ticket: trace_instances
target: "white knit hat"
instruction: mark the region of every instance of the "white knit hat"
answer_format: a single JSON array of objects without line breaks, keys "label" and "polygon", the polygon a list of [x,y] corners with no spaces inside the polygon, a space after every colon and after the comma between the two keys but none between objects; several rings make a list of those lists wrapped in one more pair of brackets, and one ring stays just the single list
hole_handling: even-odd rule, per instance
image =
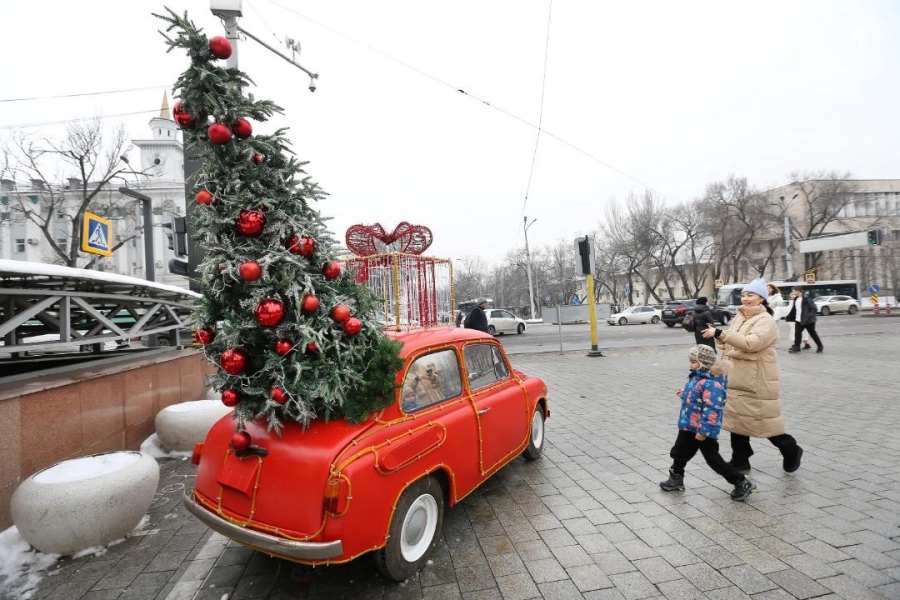
[{"label": "white knit hat", "polygon": [[708,370],[716,362],[717,356],[715,350],[707,345],[697,345],[692,347],[689,353],[689,358],[694,361],[700,364],[703,368]]},{"label": "white knit hat", "polygon": [[768,298],[769,294],[766,280],[762,278],[758,278],[753,280],[743,288],[742,292],[751,292],[760,296],[764,299]]}]

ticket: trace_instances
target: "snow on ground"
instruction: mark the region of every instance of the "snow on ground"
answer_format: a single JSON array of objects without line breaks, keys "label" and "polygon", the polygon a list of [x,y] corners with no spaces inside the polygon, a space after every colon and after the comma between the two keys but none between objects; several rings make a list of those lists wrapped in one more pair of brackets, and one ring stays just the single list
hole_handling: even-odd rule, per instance
[{"label": "snow on ground", "polygon": [[186,458],[191,456],[192,452],[188,451],[170,451],[162,445],[156,433],[154,433],[141,444],[140,450],[158,460],[162,458]]},{"label": "snow on ground", "polygon": [[32,597],[34,590],[43,577],[47,569],[57,562],[59,555],[40,553],[22,538],[17,528],[13,526],[0,533],[0,597],[19,598],[23,600],[28,600]]}]

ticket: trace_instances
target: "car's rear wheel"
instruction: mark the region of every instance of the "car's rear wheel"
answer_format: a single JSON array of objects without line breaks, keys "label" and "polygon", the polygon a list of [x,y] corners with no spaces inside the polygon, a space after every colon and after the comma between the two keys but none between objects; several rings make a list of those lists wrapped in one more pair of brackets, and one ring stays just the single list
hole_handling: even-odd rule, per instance
[{"label": "car's rear wheel", "polygon": [[723,314],[720,320],[720,324],[725,325],[727,325],[730,320],[730,315],[727,313],[723,313]]},{"label": "car's rear wheel", "polygon": [[545,431],[544,414],[540,405],[536,405],[532,418],[528,445],[523,452],[523,456],[528,460],[535,460],[541,457],[545,436]]},{"label": "car's rear wheel", "polygon": [[822,317],[823,316],[827,316],[830,314],[830,310],[827,306],[823,306],[821,310]]},{"label": "car's rear wheel", "polygon": [[519,323],[517,327],[517,334],[520,334],[524,333],[525,329],[525,324],[521,323]]},{"label": "car's rear wheel", "polygon": [[492,335],[496,335],[496,330],[495,326],[491,325],[489,325],[488,328],[488,332]]},{"label": "car's rear wheel", "polygon": [[858,307],[854,305],[851,305],[848,309],[848,313],[852,315],[857,313],[858,311]]},{"label": "car's rear wheel", "polygon": [[671,322],[667,322],[665,323],[667,327],[672,328],[675,326],[675,323]]},{"label": "car's rear wheel", "polygon": [[618,320],[618,324],[621,325],[626,325],[627,323],[627,318],[623,317],[622,317]]},{"label": "car's rear wheel", "polygon": [[414,575],[426,561],[441,532],[444,510],[443,490],[439,482],[433,477],[426,477],[415,482],[404,491],[394,511],[389,531],[389,538],[385,547],[375,553],[376,566],[384,575],[398,582],[405,581]]},{"label": "car's rear wheel", "polygon": [[660,320],[658,316],[653,316],[650,322],[653,324],[658,324]]}]

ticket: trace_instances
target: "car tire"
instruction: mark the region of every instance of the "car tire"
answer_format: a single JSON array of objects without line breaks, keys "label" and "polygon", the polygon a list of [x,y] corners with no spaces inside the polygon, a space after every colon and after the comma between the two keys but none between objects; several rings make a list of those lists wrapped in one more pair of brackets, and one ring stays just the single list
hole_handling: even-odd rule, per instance
[{"label": "car tire", "polygon": [[496,335],[496,329],[493,325],[489,325],[488,328],[488,333],[492,335]]},{"label": "car tire", "polygon": [[857,313],[858,311],[858,307],[854,305],[851,305],[848,309],[848,313],[852,315]]},{"label": "car tire", "polygon": [[618,320],[618,324],[621,325],[626,325],[627,323],[627,318],[623,317],[622,317]]},{"label": "car tire", "polygon": [[440,483],[433,477],[426,477],[415,482],[404,491],[394,510],[390,526],[387,544],[374,555],[376,566],[386,577],[398,582],[402,582],[415,575],[427,560],[441,533],[444,511],[444,494]]},{"label": "car tire", "polygon": [[520,334],[524,333],[525,329],[525,324],[521,323],[519,323],[517,327],[517,334]]},{"label": "car tire", "polygon": [[730,315],[724,312],[720,320],[720,324],[722,325],[726,325],[729,323],[730,319]]},{"label": "car tire", "polygon": [[651,319],[650,323],[653,324],[658,324],[660,320],[661,319],[657,316],[653,316]]},{"label": "car tire", "polygon": [[827,306],[823,306],[821,310],[821,315],[823,316],[827,316],[830,314],[830,310]]},{"label": "car tire", "polygon": [[675,323],[671,322],[667,322],[665,323],[667,327],[672,328],[675,326]]},{"label": "car tire", "polygon": [[540,405],[536,405],[533,414],[530,429],[528,445],[522,454],[525,459],[529,461],[536,460],[541,457],[545,438],[545,429],[544,414]]}]

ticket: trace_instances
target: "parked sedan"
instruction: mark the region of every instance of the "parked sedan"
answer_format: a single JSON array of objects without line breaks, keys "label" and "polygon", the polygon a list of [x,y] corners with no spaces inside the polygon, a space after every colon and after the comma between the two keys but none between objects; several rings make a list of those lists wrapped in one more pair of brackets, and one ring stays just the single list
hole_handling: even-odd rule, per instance
[{"label": "parked sedan", "polygon": [[488,322],[488,331],[493,335],[500,333],[514,333],[523,334],[526,328],[526,324],[524,320],[516,316],[507,310],[501,309],[485,309]]},{"label": "parked sedan", "polygon": [[846,312],[850,314],[856,314],[859,309],[859,302],[850,296],[840,295],[834,296],[820,296],[814,299],[814,303],[816,307],[817,313],[826,316],[833,313],[842,312]]},{"label": "parked sedan", "polygon": [[647,323],[658,324],[661,318],[661,312],[650,306],[632,306],[607,318],[608,325],[621,325],[643,323]]},{"label": "parked sedan", "polygon": [[485,333],[461,327],[386,333],[403,344],[401,355],[405,362],[396,377],[397,389],[393,403],[358,425],[343,420],[315,420],[306,428],[293,421],[284,422],[280,435],[260,419],[245,424],[252,445],[239,451],[231,446],[236,426],[230,414],[216,423],[195,450],[191,461],[198,465],[195,488],[183,499],[188,510],[213,530],[244,545],[270,555],[309,565],[343,563],[374,550],[375,565],[389,578],[401,582],[414,575],[425,562],[441,534],[445,506],[455,505],[507,464],[522,455],[527,461],[539,458],[544,445],[545,421],[549,415],[546,383],[512,368],[499,342]]}]

